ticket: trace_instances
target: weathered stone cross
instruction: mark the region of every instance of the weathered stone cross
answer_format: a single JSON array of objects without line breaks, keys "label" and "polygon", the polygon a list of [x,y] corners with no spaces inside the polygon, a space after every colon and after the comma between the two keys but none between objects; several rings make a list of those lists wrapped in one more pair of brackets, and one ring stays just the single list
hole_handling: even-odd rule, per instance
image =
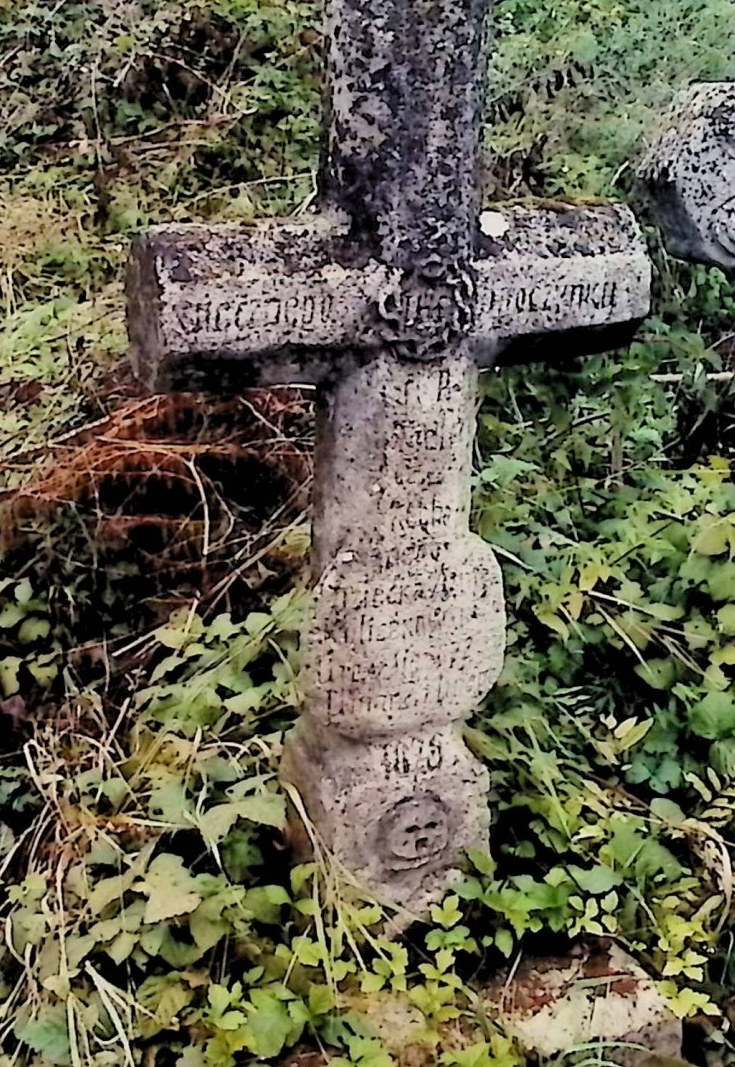
[{"label": "weathered stone cross", "polygon": [[497,679],[503,660],[505,618],[500,569],[489,546],[468,532],[477,371],[499,358],[531,358],[541,340],[545,358],[615,346],[648,309],[649,265],[638,229],[625,208],[545,210],[517,207],[479,217],[476,169],[482,88],[482,48],[487,0],[327,0],[328,137],[321,176],[321,211],[310,219],[267,222],[253,228],[188,226],[152,230],[134,248],[129,285],[129,322],[136,372],[154,388],[240,390],[250,385],[313,383],[319,388],[313,524],[314,613],[305,638],[304,713],[287,746],[283,774],[298,787],[320,834],[341,862],[381,896],[420,912],[447,887],[463,849],[488,843],[487,775],[462,741],[462,724]]}]

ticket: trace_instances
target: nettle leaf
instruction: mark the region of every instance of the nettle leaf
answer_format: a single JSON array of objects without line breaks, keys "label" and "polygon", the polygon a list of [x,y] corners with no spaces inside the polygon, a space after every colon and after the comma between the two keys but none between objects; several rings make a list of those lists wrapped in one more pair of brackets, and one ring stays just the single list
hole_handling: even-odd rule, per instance
[{"label": "nettle leaf", "polygon": [[26,1044],[41,1057],[44,1063],[58,1067],[68,1067],[71,1063],[71,1050],[68,1029],[66,1008],[64,1004],[56,1004],[49,1006],[44,1006],[37,1016],[15,1025],[13,1033],[20,1041]]},{"label": "nettle leaf", "polygon": [[193,912],[203,900],[196,878],[187,870],[181,858],[171,854],[163,854],[156,857],[150,865],[142,882],[137,883],[135,887],[138,891],[145,893],[148,897],[143,921],[147,924],[157,924],[167,919]]},{"label": "nettle leaf", "polygon": [[189,985],[184,983],[176,973],[162,976],[151,976],[144,981],[137,991],[137,1000],[143,1010],[139,1022],[141,1032],[144,1037],[151,1037],[174,1024],[180,1011],[191,1003],[195,996],[195,992]]},{"label": "nettle leaf", "polygon": [[710,740],[718,740],[727,738],[735,735],[735,698],[728,692],[718,692],[714,691],[709,693],[689,710],[688,717],[690,729],[696,736]]}]

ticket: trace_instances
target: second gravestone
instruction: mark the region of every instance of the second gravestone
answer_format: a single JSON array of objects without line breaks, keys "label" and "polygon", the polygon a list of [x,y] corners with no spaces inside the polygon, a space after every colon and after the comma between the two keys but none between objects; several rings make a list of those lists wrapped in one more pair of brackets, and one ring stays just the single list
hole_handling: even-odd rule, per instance
[{"label": "second gravestone", "polygon": [[288,743],[283,773],[301,792],[317,831],[341,863],[379,897],[420,913],[444,892],[465,849],[488,846],[487,773],[463,744],[462,725],[498,677],[503,662],[505,619],[500,569],[489,546],[468,531],[477,372],[501,359],[560,357],[621,343],[648,308],[650,270],[640,232],[623,207],[537,211],[523,206],[479,216],[476,175],[486,0],[327,0],[328,144],[321,176],[322,210],[304,222],[275,221],[252,228],[187,226],[152,230],[134,248],[129,281],[129,322],[136,372],[153,388],[240,390],[252,385],[311,383],[319,387],[313,529],[314,612],[304,639],[304,704],[300,722]]}]

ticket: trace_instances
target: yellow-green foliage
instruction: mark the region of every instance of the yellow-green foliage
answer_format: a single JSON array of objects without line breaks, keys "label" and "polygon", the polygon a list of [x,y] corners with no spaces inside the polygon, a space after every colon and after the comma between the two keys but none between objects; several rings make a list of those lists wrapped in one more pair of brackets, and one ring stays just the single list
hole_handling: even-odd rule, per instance
[{"label": "yellow-green foliage", "polygon": [[[453,1067],[519,1067],[522,1058],[479,1002],[474,975],[559,937],[612,934],[647,964],[680,1015],[722,1011],[733,984],[731,841],[735,800],[735,500],[731,478],[733,407],[729,387],[706,379],[726,351],[735,307],[729,285],[716,271],[676,270],[661,256],[656,312],[631,351],[556,370],[541,366],[487,376],[480,419],[474,522],[502,556],[511,621],[507,670],[467,736],[492,773],[493,855],[474,854],[467,876],[403,945],[385,938],[383,910],[360,897],[318,847],[314,863],[294,865],[285,831],[286,798],[275,773],[297,702],[301,595],[287,595],[243,619],[219,610],[206,618],[189,602],[151,635],[126,635],[124,616],[85,648],[96,669],[86,671],[73,633],[87,606],[82,590],[97,581],[115,618],[115,582],[95,579],[95,539],[74,541],[85,582],[8,555],[0,575],[0,708],[15,750],[0,765],[0,867],[7,891],[0,927],[0,1067],[227,1066],[278,1057],[300,1040],[327,1046],[339,1066],[388,1067],[402,1057]],[[312,198],[319,137],[319,11],[309,0],[142,0],[131,2],[0,0],[0,292],[5,314],[0,349],[0,475],[9,486],[30,478],[36,449],[56,434],[108,411],[98,388],[124,350],[122,270],[130,235],[152,221],[253,217],[292,210]],[[728,76],[735,5],[725,0],[501,0],[497,6],[486,176],[489,195],[608,195],[626,191],[635,146],[680,84],[697,77]],[[387,1047],[365,1016],[365,1001],[390,995],[406,998],[419,1019],[410,1050]],[[711,1045],[723,1063],[734,1063],[726,1040]]]}]

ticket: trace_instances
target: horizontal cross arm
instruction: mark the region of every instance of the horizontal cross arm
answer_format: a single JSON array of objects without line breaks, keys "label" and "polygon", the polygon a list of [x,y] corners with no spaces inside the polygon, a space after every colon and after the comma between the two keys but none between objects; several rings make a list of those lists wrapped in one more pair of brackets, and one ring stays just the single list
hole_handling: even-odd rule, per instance
[{"label": "horizontal cross arm", "polygon": [[[423,319],[442,316],[443,289],[405,287],[405,275],[355,250],[344,225],[319,215],[304,221],[265,223],[251,228],[190,226],[154,228],[135,243],[128,278],[129,322],[134,361],[138,375],[153,389],[241,388],[247,385],[316,384],[369,358],[372,351],[400,338]],[[555,207],[509,207],[481,215],[474,266],[477,290],[474,336],[480,366],[529,355],[551,334],[574,339],[586,351],[610,346],[648,311],[651,269],[640,232],[629,210],[621,207]]]}]

